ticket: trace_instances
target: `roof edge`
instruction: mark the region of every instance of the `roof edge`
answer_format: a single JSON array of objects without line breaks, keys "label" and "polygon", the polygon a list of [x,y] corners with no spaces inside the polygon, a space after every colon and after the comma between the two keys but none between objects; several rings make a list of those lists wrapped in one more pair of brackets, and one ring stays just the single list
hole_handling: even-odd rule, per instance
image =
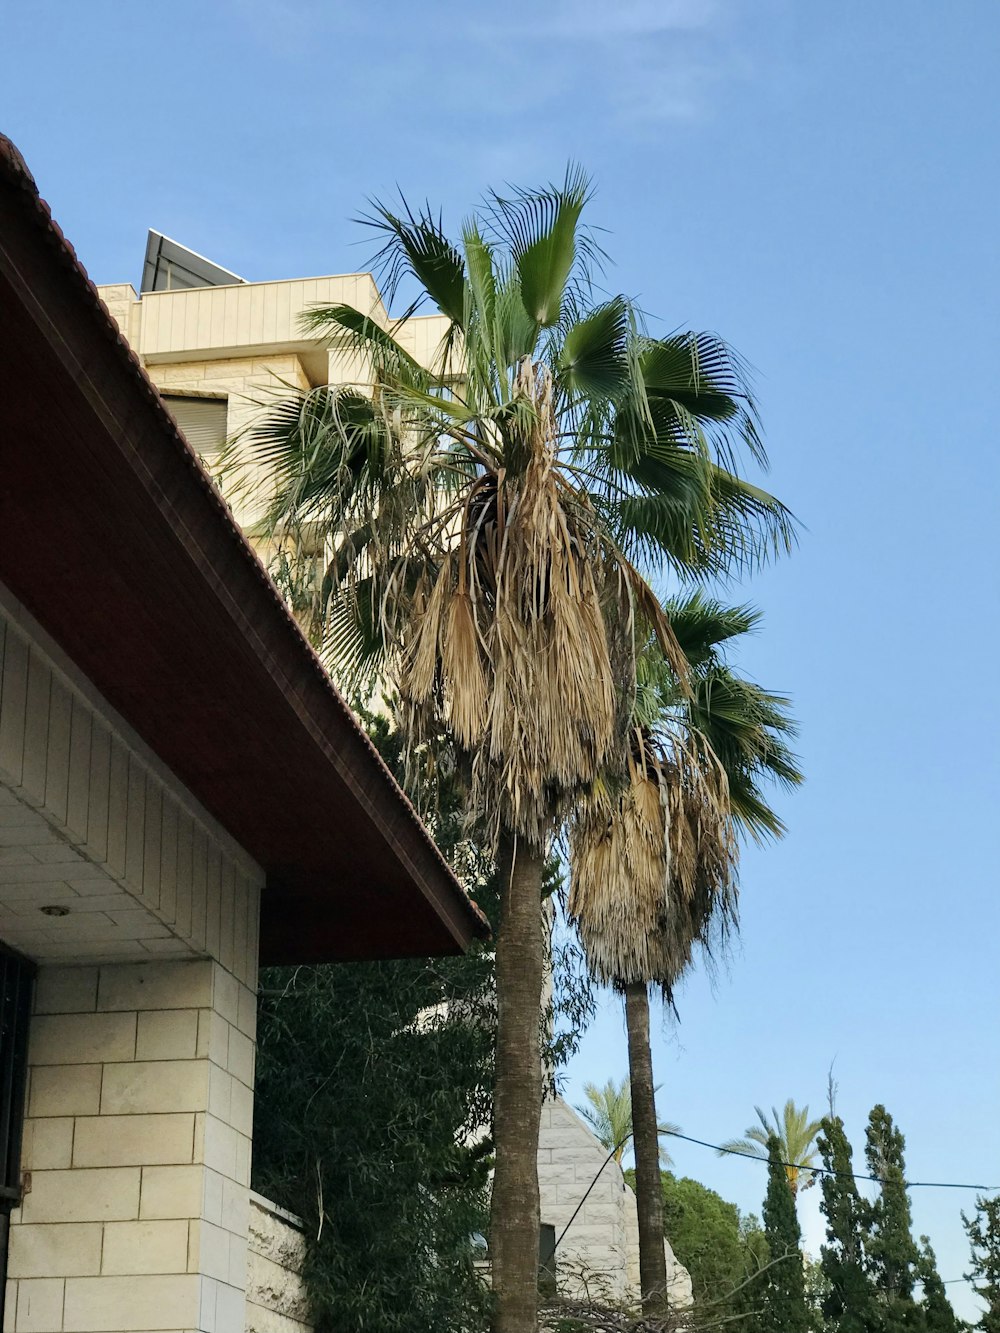
[{"label": "roof edge", "polygon": [[485,938],[491,933],[485,915],[464,889],[397,780],[333,682],[317,653],[306,639],[277,588],[236,523],[224,498],[202,467],[199,459],[183,436],[138,357],[119,330],[74,249],[55,222],[20,151],[8,137],[0,133],[0,172],[11,185],[24,191],[26,208],[36,225],[41,227],[63,266],[68,269],[95,318],[98,332],[114,345],[124,370],[131,375],[150,401],[164,432],[182,455],[206,497],[212,502],[246,565],[251,569],[273,609],[286,623],[292,651],[301,655],[301,666],[312,674],[346,722],[355,742],[378,773],[386,795],[400,805],[432,865],[447,880],[463,908],[473,937]]}]

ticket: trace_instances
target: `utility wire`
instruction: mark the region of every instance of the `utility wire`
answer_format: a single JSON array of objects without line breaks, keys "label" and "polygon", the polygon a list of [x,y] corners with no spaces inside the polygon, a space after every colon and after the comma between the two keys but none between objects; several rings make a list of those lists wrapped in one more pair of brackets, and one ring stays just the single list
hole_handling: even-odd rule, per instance
[{"label": "utility wire", "polygon": [[[708,1148],[721,1154],[735,1155],[764,1163],[768,1161],[767,1157],[740,1149],[730,1148],[700,1140],[674,1130],[661,1130],[662,1133],[702,1147]],[[783,1161],[778,1161],[780,1165],[813,1174],[867,1181],[882,1184],[882,1178],[878,1176],[849,1172],[837,1172],[826,1168]],[[1000,1186],[990,1186],[950,1182],[920,1181],[904,1181],[905,1188],[942,1188],[974,1190],[983,1193],[998,1192]]]},{"label": "utility wire", "polygon": [[[631,1131],[610,1151],[554,1243],[553,1255],[558,1248],[608,1164],[633,1136]],[[693,1144],[711,1149],[722,1154],[735,1155],[763,1163],[769,1160],[744,1150],[727,1148],[694,1138],[675,1130],[659,1130],[660,1134],[671,1136]],[[812,1167],[778,1160],[779,1165],[809,1172],[815,1175],[824,1175],[863,1180],[882,1184],[881,1177],[856,1173],[835,1172],[821,1167]],[[971,1189],[983,1193],[996,1192],[1000,1186],[991,1187],[950,1182],[914,1182],[904,1182],[905,1188],[944,1188]],[[943,1280],[941,1285],[968,1284],[974,1281],[974,1277],[964,1276],[959,1278]]]}]

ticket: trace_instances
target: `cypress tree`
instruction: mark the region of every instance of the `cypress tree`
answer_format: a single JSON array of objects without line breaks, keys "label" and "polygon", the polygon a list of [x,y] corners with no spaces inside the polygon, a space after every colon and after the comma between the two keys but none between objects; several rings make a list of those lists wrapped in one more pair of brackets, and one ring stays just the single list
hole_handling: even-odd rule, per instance
[{"label": "cypress tree", "polygon": [[922,1304],[923,1326],[927,1333],[961,1333],[966,1326],[955,1316],[937,1267],[935,1255],[927,1236],[921,1236],[917,1272],[923,1288],[923,1300]]},{"label": "cypress tree", "polygon": [[904,1156],[905,1140],[883,1105],[876,1105],[870,1114],[867,1132],[866,1156],[870,1173],[880,1181],[879,1196],[869,1208],[869,1234],[866,1247],[871,1278],[876,1289],[881,1315],[879,1322],[881,1333],[909,1333],[922,1327],[921,1311],[912,1297],[920,1254],[912,1237],[910,1202],[906,1190]]},{"label": "cypress tree", "polygon": [[801,1233],[797,1216],[794,1197],[782,1160],[779,1140],[773,1134],[768,1141],[768,1186],[763,1208],[764,1230],[770,1256],[770,1265],[761,1273],[759,1327],[763,1333],[809,1333],[810,1323],[805,1291],[805,1280],[801,1250]]},{"label": "cypress tree", "polygon": [[966,1276],[975,1283],[975,1291],[987,1306],[976,1327],[984,1333],[1000,1333],[1000,1196],[989,1199],[983,1196],[976,1196],[976,1214],[971,1219],[962,1214],[962,1220],[971,1245],[972,1270]]},{"label": "cypress tree", "polygon": [[871,1333],[876,1321],[876,1307],[873,1288],[868,1275],[865,1251],[868,1207],[860,1195],[853,1174],[853,1154],[840,1117],[827,1117],[822,1123],[822,1132],[817,1144],[826,1172],[821,1183],[822,1200],[821,1209],[826,1220],[827,1244],[821,1247],[821,1270],[829,1286],[821,1304],[831,1333]]}]

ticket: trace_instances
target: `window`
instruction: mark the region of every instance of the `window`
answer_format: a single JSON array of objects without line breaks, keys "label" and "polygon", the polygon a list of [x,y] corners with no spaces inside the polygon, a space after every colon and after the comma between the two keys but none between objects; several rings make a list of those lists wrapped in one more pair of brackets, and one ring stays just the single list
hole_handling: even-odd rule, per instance
[{"label": "window", "polygon": [[226,442],[227,430],[227,399],[161,394],[162,399],[173,415],[181,431],[194,450],[206,461],[214,461],[221,452]]},{"label": "window", "polygon": [[31,1008],[34,969],[31,963],[0,945],[0,1316],[3,1312],[10,1213],[20,1202],[20,1162],[27,1066],[28,1031]]},{"label": "window", "polygon": [[557,1288],[556,1241],[555,1225],[542,1222],[540,1226],[539,1239],[539,1291],[544,1296],[550,1298],[555,1296]]}]

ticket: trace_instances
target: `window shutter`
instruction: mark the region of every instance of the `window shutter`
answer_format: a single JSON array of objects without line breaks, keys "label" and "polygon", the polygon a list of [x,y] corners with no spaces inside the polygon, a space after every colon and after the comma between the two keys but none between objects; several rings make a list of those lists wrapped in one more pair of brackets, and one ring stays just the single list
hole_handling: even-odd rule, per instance
[{"label": "window shutter", "polygon": [[227,433],[227,400],[223,398],[207,398],[170,395],[160,395],[173,415],[180,429],[193,449],[204,459],[214,458],[223,450]]}]

